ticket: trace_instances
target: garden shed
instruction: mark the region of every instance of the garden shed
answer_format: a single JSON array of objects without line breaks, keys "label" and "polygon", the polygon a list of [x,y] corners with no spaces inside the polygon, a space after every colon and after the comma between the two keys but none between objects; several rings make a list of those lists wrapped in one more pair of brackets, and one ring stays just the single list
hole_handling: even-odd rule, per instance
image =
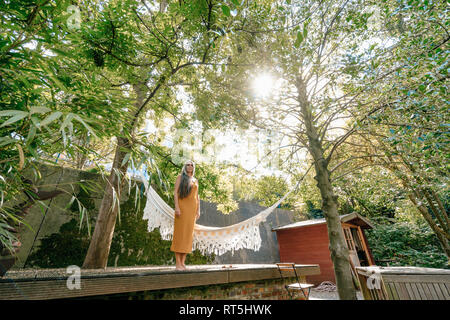
[{"label": "garden shed", "polygon": [[[324,281],[330,281],[336,284],[333,266],[330,254],[328,233],[325,218],[302,221],[274,228],[271,230],[276,232],[278,243],[281,262],[292,262],[304,264],[320,264],[321,275],[307,276],[307,281],[317,285]],[[340,216],[341,222],[351,261],[355,267],[362,266],[370,266],[375,264],[364,230],[369,229],[373,227],[369,220],[356,213],[356,212]]]}]

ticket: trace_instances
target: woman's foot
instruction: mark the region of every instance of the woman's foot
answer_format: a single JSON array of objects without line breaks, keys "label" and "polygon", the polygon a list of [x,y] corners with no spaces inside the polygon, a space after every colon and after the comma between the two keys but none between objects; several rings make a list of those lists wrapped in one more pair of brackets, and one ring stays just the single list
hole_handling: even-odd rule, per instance
[{"label": "woman's foot", "polygon": [[184,271],[185,269],[185,267],[184,269],[182,265],[177,265],[175,269],[175,270],[180,271]]}]

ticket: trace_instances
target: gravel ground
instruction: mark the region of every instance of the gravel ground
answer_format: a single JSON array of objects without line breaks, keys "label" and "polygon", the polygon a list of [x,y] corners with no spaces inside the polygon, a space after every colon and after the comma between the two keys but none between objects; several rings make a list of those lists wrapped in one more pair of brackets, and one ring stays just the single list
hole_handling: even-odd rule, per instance
[{"label": "gravel ground", "polygon": [[[337,291],[330,291],[332,292],[324,291],[317,291],[312,288],[310,292],[310,295],[309,300],[339,300],[338,293]],[[357,290],[357,296],[358,300],[364,300],[361,292]]]}]

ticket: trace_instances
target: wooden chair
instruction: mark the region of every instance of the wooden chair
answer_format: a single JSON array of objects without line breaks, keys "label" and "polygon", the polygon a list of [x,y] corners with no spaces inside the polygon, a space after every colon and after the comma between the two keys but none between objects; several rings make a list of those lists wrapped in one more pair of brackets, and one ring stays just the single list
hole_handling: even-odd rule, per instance
[{"label": "wooden chair", "polygon": [[[296,273],[295,263],[276,263],[279,272],[282,280],[287,291],[291,299],[293,298],[293,291],[301,292],[307,301],[309,298],[310,289],[315,285],[306,283],[301,283],[299,280],[297,272]],[[286,283],[289,278],[291,278],[294,274],[297,282],[288,284]]]}]

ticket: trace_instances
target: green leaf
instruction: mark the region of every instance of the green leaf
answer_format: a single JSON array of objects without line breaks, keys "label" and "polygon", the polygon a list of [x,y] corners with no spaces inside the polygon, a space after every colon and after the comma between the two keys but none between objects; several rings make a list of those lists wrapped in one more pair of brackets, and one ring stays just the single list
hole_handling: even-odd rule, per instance
[{"label": "green leaf", "polygon": [[45,118],[40,124],[41,126],[45,126],[54,121],[58,119],[62,114],[62,112],[58,111],[56,111]]},{"label": "green leaf", "polygon": [[28,112],[16,110],[3,110],[5,111],[0,111],[0,117],[5,116],[14,116],[24,114],[25,116],[28,115]]},{"label": "green leaf", "polygon": [[238,0],[231,0],[232,3],[236,6],[240,6],[240,4]]},{"label": "green leaf", "polygon": [[39,113],[41,114],[46,113],[51,111],[51,109],[46,107],[31,107],[30,111],[30,115],[35,113]]},{"label": "green leaf", "polygon": [[126,163],[127,163],[130,158],[131,154],[132,153],[127,153],[124,158],[122,162],[121,167]]},{"label": "green leaf", "polygon": [[30,146],[29,145],[33,140],[35,136],[36,132],[36,127],[35,125],[31,125],[30,128],[28,135],[26,139],[26,146]]},{"label": "green leaf", "polygon": [[294,47],[298,48],[303,40],[303,36],[301,32],[299,30],[297,33],[297,37],[295,43],[294,42]]},{"label": "green leaf", "polygon": [[61,128],[61,132],[63,139],[63,143],[65,149],[67,146],[67,139],[66,134],[64,128]]},{"label": "green leaf", "polygon": [[72,120],[74,116],[74,114],[72,113],[68,113],[65,118],[61,126],[60,130],[63,130],[66,126],[70,125],[69,124]]},{"label": "green leaf", "polygon": [[11,143],[13,143],[18,142],[14,139],[10,137],[6,136],[4,137],[0,137],[0,147],[2,147]]},{"label": "green leaf", "polygon": [[222,12],[227,16],[230,16],[230,8],[228,6],[224,5],[222,5],[221,8],[222,8]]},{"label": "green leaf", "polygon": [[94,130],[88,125],[87,124],[81,117],[75,114],[74,113],[74,118],[83,124],[90,133],[92,134],[98,139],[97,135],[96,135]]},{"label": "green leaf", "polygon": [[0,127],[0,128],[11,124],[16,122],[24,118],[29,114],[25,112],[23,114],[19,114],[10,118],[10,119],[4,122]]}]

